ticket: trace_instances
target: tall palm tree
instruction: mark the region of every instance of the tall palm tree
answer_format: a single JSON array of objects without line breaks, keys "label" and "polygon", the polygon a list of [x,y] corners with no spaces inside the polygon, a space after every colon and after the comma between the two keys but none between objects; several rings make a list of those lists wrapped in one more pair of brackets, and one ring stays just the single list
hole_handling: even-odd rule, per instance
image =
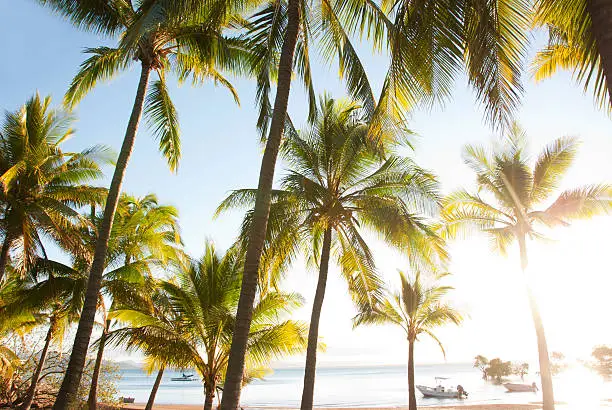
[{"label": "tall palm tree", "polygon": [[[423,1],[381,2],[382,8],[376,2],[357,0],[346,1],[324,1],[315,5],[325,24],[315,27],[326,45],[323,55],[331,55],[330,45],[339,51],[341,60],[352,53],[353,49],[347,39],[358,31],[373,39],[376,49],[388,44],[391,55],[391,66],[377,105],[368,104],[373,111],[369,135],[373,140],[386,141],[386,128],[394,129],[403,118],[403,111],[429,96],[448,94],[461,63],[465,63],[468,76],[480,100],[485,102],[488,120],[498,124],[508,124],[522,92],[520,81],[521,63],[525,53],[526,33],[529,22],[529,2],[525,0],[506,0],[499,2],[477,1]],[[264,154],[262,160],[252,226],[249,235],[241,300],[228,374],[222,405],[223,410],[233,410],[238,405],[250,319],[258,282],[259,265],[264,246],[272,196],[272,186],[276,162],[287,117],[287,106],[295,57],[303,58],[307,51],[297,49],[298,42],[309,35],[303,23],[312,5],[295,0],[285,2],[270,2],[267,10],[256,16],[255,27],[258,17],[270,21],[268,35],[261,37],[275,40],[264,44],[271,50],[280,48],[277,73],[277,87]],[[360,75],[347,75],[349,86],[353,94],[363,101],[371,89]],[[266,115],[260,115],[260,120],[270,114],[270,105],[263,104]],[[260,95],[267,97],[265,86],[260,88]],[[282,18],[277,18],[276,10],[282,10]],[[311,93],[310,106],[314,107],[314,99]]]},{"label": "tall palm tree", "polygon": [[[152,268],[167,268],[171,263],[177,263],[181,255],[181,241],[178,224],[178,211],[172,206],[160,205],[154,193],[139,198],[122,194],[109,240],[109,247],[107,253],[107,266],[113,270],[106,274],[102,284],[102,292],[111,303],[110,310],[117,303],[129,303],[142,291],[147,292],[145,275],[150,277]],[[89,409],[95,410],[97,405],[97,395],[98,379],[102,364],[106,338],[114,322],[106,316],[106,312],[102,303],[102,333],[97,343],[98,350],[94,365],[88,400]],[[90,240],[92,254],[96,238],[95,234]],[[97,217],[98,224],[102,218]]]},{"label": "tall palm tree", "polygon": [[584,84],[585,90],[591,87],[600,106],[608,110],[612,109],[612,31],[611,27],[612,19],[612,2],[605,0],[538,0],[536,4],[536,12],[535,25],[541,27],[547,27],[549,31],[549,42],[547,47],[538,53],[535,60],[535,67],[536,79],[540,80],[550,76],[560,69],[568,69],[573,71],[578,82]]},{"label": "tall palm tree", "polygon": [[[276,162],[284,130],[290,123],[287,112],[288,102],[294,69],[301,76],[308,91],[310,112],[309,116],[312,120],[316,107],[316,97],[312,84],[309,51],[310,37],[320,36],[321,55],[330,58],[337,55],[340,66],[340,76],[346,76],[349,92],[364,103],[373,115],[375,104],[373,93],[364,69],[350,41],[350,34],[347,30],[340,15],[339,2],[327,0],[312,4],[299,0],[270,0],[263,3],[259,11],[252,16],[248,23],[246,37],[253,51],[251,66],[257,77],[257,97],[260,113],[257,124],[263,136],[267,136],[259,177],[253,224],[249,233],[246,248],[246,260],[232,350],[222,404],[223,410],[233,410],[238,406],[253,305],[257,291],[260,260],[263,252],[271,201],[271,194]],[[276,93],[273,106],[269,100],[271,77],[276,77]]]},{"label": "tall palm tree", "polygon": [[[125,323],[125,328],[115,330],[109,334],[109,341],[119,344],[129,349],[139,349],[146,355],[166,365],[181,368],[195,368],[202,377],[205,396],[204,410],[211,410],[217,387],[222,384],[225,377],[235,318],[235,311],[239,296],[242,261],[236,252],[230,251],[221,257],[215,250],[214,245],[207,244],[204,256],[199,260],[190,262],[180,270],[172,280],[159,282],[159,293],[153,297],[153,304],[142,303],[130,309],[120,309],[113,312],[112,316]],[[267,366],[272,359],[302,351],[306,344],[304,323],[281,319],[301,305],[301,298],[295,294],[270,292],[258,300],[255,306],[249,341],[247,361],[250,368]]]},{"label": "tall palm tree", "polygon": [[[230,3],[215,3],[217,7],[207,7],[204,3],[190,0],[118,1],[109,2],[96,0],[81,1],[51,0],[38,0],[70,20],[80,28],[121,37],[117,47],[99,47],[86,50],[91,56],[82,64],[65,97],[66,104],[73,107],[100,81],[106,81],[136,63],[140,65],[140,77],[132,110],[109,190],[92,265],[85,303],[77,331],[67,371],[55,404],[55,409],[63,409],[75,400],[75,394],[81,378],[95,317],[97,298],[101,284],[109,238],[125,172],[131,155],[142,113],[147,115],[149,123],[172,170],[177,168],[180,156],[180,143],[178,117],[169,95],[166,80],[167,72],[174,71],[181,80],[191,78],[195,84],[210,79],[227,87],[237,97],[231,85],[220,73],[220,69],[239,70],[241,66],[239,55],[244,54],[236,42],[224,37],[221,31],[236,19]],[[158,75],[148,92],[150,75],[154,72]]]},{"label": "tall palm tree", "polygon": [[[504,255],[510,243],[516,240],[519,246],[521,268],[524,273],[528,265],[527,239],[537,239],[541,237],[540,227],[567,226],[572,219],[589,217],[610,211],[612,207],[612,186],[606,184],[598,185],[588,185],[563,191],[555,197],[559,184],[574,160],[577,150],[577,140],[570,138],[560,138],[552,142],[540,153],[533,166],[529,164],[525,146],[527,141],[524,133],[516,123],[501,147],[490,148],[477,146],[465,146],[465,161],[475,172],[479,193],[473,194],[463,189],[451,194],[445,199],[442,215],[446,222],[447,233],[452,236],[475,229],[479,230],[490,236],[495,249]],[[536,298],[528,284],[527,292],[537,338],[544,405],[544,410],[554,410],[554,401],[548,351],[544,329]],[[542,205],[553,201],[549,206]]]},{"label": "tall palm tree", "polygon": [[84,184],[103,176],[98,161],[109,160],[108,152],[104,147],[96,146],[78,153],[62,152],[62,144],[74,134],[72,127],[73,118],[60,110],[51,108],[51,97],[41,98],[37,93],[15,112],[7,112],[0,129],[0,233],[3,239],[0,255],[0,282],[4,276],[11,248],[18,248],[17,257],[12,266],[23,276],[35,261],[39,253],[46,254],[42,238],[52,239],[61,246],[75,251],[77,244],[74,233],[85,222],[75,209],[89,202],[100,203],[104,200],[105,190]]},{"label": "tall palm tree", "polygon": [[[281,233],[283,240],[277,241],[276,248],[283,255],[295,254],[299,245],[312,244],[306,253],[319,265],[319,276],[312,310],[301,409],[312,409],[313,400],[319,325],[332,250],[336,250],[337,261],[348,284],[354,302],[364,309],[371,307],[381,285],[375,269],[373,256],[362,234],[362,227],[368,227],[389,242],[409,251],[415,263],[432,264],[439,252],[444,254],[442,242],[423,220],[423,214],[437,208],[437,183],[434,177],[407,159],[393,156],[382,162],[368,140],[369,124],[361,119],[359,106],[355,102],[339,101],[323,97],[312,127],[299,133],[290,133],[283,148],[283,156],[289,165],[288,174],[281,180],[281,189],[274,191],[270,214],[270,225]],[[220,205],[218,212],[237,205],[253,205],[257,190],[236,190]],[[252,210],[247,216],[244,226],[250,226],[253,214]]]},{"label": "tall palm tree", "polygon": [[409,410],[417,409],[414,372],[414,346],[420,335],[424,334],[430,336],[438,345],[445,356],[444,348],[440,340],[433,333],[435,329],[450,324],[459,325],[462,320],[462,314],[447,304],[441,302],[451,288],[447,286],[442,286],[437,282],[446,275],[436,275],[434,283],[429,285],[421,280],[421,275],[419,271],[410,279],[400,270],[401,291],[395,293],[387,291],[386,296],[380,303],[371,310],[359,313],[354,320],[354,325],[384,324],[389,323],[399,326],[404,330],[408,343],[408,378]]}]

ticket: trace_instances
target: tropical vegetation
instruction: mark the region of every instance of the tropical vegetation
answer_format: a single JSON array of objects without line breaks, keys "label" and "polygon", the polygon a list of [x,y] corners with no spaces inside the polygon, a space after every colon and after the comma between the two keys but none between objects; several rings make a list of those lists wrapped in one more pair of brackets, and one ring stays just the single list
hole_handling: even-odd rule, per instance
[{"label": "tropical vegetation", "polygon": [[[324,96],[320,101],[313,123],[307,130],[287,133],[282,150],[283,159],[289,165],[286,174],[281,180],[279,189],[273,191],[269,220],[272,251],[279,258],[293,258],[301,249],[319,270],[310,323],[301,409],[309,409],[313,407],[318,329],[325,293],[330,262],[334,256],[347,283],[353,301],[361,310],[370,310],[379,295],[382,282],[377,273],[373,255],[363,234],[363,227],[369,228],[389,243],[403,249],[410,254],[415,266],[433,264],[441,256],[446,256],[441,240],[427,223],[423,215],[436,209],[438,199],[436,178],[406,158],[392,155],[383,160],[368,139],[369,123],[363,119],[368,117],[356,102],[337,100]],[[219,212],[232,207],[247,205],[250,209],[243,225],[243,237],[248,235],[257,194],[256,190],[243,189],[232,192],[218,208]]]},{"label": "tropical vegetation", "polygon": [[594,368],[603,375],[607,377],[612,376],[612,347],[603,345],[593,347],[592,356],[596,360]]},{"label": "tropical vegetation", "polygon": [[[177,113],[169,95],[166,79],[168,72],[174,72],[182,80],[190,79],[197,84],[209,79],[227,86],[236,96],[231,84],[221,75],[220,70],[240,70],[242,49],[234,41],[225,38],[222,32],[235,18],[230,6],[208,7],[188,1],[105,2],[103,7],[99,1],[76,2],[59,0],[39,0],[42,4],[47,5],[82,29],[105,34],[119,41],[116,48],[102,46],[85,50],[91,56],[82,63],[65,96],[65,103],[72,108],[101,81],[107,81],[137,62],[140,66],[140,76],[132,109],[107,196],[88,282],[88,288],[74,343],[68,370],[55,407],[59,409],[74,404],[76,388],[79,384],[95,319],[97,299],[101,284],[113,221],[121,193],[121,186],[134,145],[137,131],[143,112],[159,143],[159,147],[172,171],[177,169],[180,157],[180,133]],[[150,84],[150,77],[154,72],[158,78]]]},{"label": "tropical vegetation", "polygon": [[[237,251],[231,250],[224,255],[219,255],[212,244],[207,244],[203,257],[198,260],[187,261],[170,281],[161,281],[157,286],[158,291],[145,303],[138,303],[132,308],[114,310],[111,315],[127,326],[113,331],[109,335],[109,341],[133,349],[140,349],[151,359],[165,366],[180,368],[195,368],[202,378],[205,397],[204,410],[211,410],[217,389],[224,384],[234,325],[243,263]],[[271,359],[303,351],[306,346],[306,327],[304,323],[283,318],[302,304],[301,296],[294,294],[272,291],[258,296],[251,324],[246,372],[243,376],[243,384],[254,377],[262,377]]]},{"label": "tropical vegetation", "polygon": [[612,41],[610,21],[612,14],[612,6],[608,1],[594,0],[537,0],[535,5],[536,9],[534,23],[536,27],[544,27],[548,30],[549,38],[548,45],[535,56],[534,67],[536,79],[540,80],[549,77],[559,70],[563,69],[572,71],[576,81],[584,86],[585,91],[590,89],[599,105],[609,111],[612,107]]},{"label": "tropical vegetation", "polygon": [[[463,62],[471,84],[479,98],[486,105],[487,118],[491,123],[503,126],[508,123],[522,93],[520,81],[521,63],[525,50],[529,11],[528,2],[520,0],[500,3],[442,2],[384,2],[359,1],[323,2],[317,13],[324,18],[314,20],[323,23],[316,27],[326,46],[322,55],[329,56],[335,48],[340,54],[341,67],[349,67],[347,81],[350,91],[359,90],[356,95],[366,107],[373,109],[368,137],[383,148],[387,141],[387,131],[404,127],[405,112],[420,103],[440,99],[450,93],[451,85]],[[223,410],[234,410],[238,404],[240,393],[240,378],[243,371],[249,325],[272,198],[272,185],[282,134],[286,127],[287,111],[293,67],[299,72],[304,70],[294,62],[294,56],[300,57],[305,54],[297,48],[298,40],[308,38],[309,32],[305,23],[309,6],[297,0],[264,4],[265,9],[255,15],[256,23],[269,20],[274,31],[270,34],[283,33],[282,42],[279,35],[269,35],[280,47],[277,74],[277,87],[261,169],[248,245],[242,294],[233,351],[230,357],[228,384],[222,403]],[[379,100],[375,106],[363,97],[369,90],[357,65],[348,65],[347,60],[353,53],[353,49],[345,39],[356,32],[372,41],[374,48],[379,49],[386,45],[391,56],[388,70]],[[282,10],[282,19],[276,17],[274,10]],[[310,92],[310,105],[312,109],[314,100]]]},{"label": "tropical vegetation", "polygon": [[527,280],[526,290],[537,338],[541,379],[545,410],[554,409],[553,388],[547,342],[535,292],[531,284],[534,272],[526,272],[528,267],[527,240],[544,238],[542,229],[568,225],[572,220],[589,218],[612,210],[612,186],[605,184],[586,185],[557,192],[562,180],[575,159],[579,142],[575,139],[566,137],[558,138],[544,148],[533,163],[529,162],[526,133],[515,123],[509,133],[497,144],[492,147],[468,145],[464,150],[465,163],[475,172],[478,191],[474,193],[464,189],[451,193],[445,198],[442,213],[445,223],[445,232],[452,237],[468,234],[475,230],[482,231],[490,237],[492,248],[504,256],[513,241],[518,242],[521,269]]},{"label": "tropical vegetation", "polygon": [[[445,301],[451,288],[443,284],[449,259],[446,240],[484,232],[502,256],[516,240],[537,340],[544,410],[554,410],[552,376],[566,367],[562,354],[550,355],[527,254],[529,240],[544,238],[545,230],[612,210],[612,185],[598,183],[560,191],[562,179],[576,157],[578,142],[573,138],[556,138],[533,162],[528,155],[527,138],[514,119],[521,100],[530,29],[545,28],[549,41],[531,63],[536,82],[567,68],[608,113],[612,105],[612,3],[606,0],[397,1],[323,0],[212,1],[190,0],[37,0],[39,4],[83,31],[99,36],[100,45],[83,50],[86,55],[64,96],[63,107],[53,108],[51,98],[35,94],[20,107],[6,111],[0,122],[0,406],[21,408],[96,409],[100,402],[115,403],[115,370],[104,360],[107,345],[143,354],[148,372],[158,372],[145,409],[152,410],[165,370],[192,368],[202,377],[205,410],[212,409],[215,397],[223,410],[238,409],[242,386],[269,373],[272,360],[306,352],[301,409],[313,409],[318,350],[323,346],[319,332],[330,269],[338,268],[357,312],[352,325],[394,324],[404,329],[408,343],[408,408],[416,409],[414,347],[421,336],[428,335],[445,352],[436,329],[462,323],[463,315]],[[256,189],[234,189],[218,207],[217,216],[236,207],[246,211],[236,242],[222,253],[209,241],[201,258],[190,258],[182,241],[177,207],[161,203],[153,193],[138,197],[121,192],[142,119],[172,172],[177,172],[181,156],[180,117],[171,97],[172,84],[188,82],[195,86],[210,82],[225,87],[239,104],[234,82],[238,76],[255,85],[256,124],[264,150]],[[461,189],[442,198],[439,178],[416,163],[408,121],[412,110],[447,102],[458,79],[465,79],[482,107],[485,123],[505,135],[493,147],[469,145],[464,150],[465,163],[477,174],[475,190]],[[77,106],[95,87],[136,69],[139,78],[118,157],[102,144],[69,152]],[[305,301],[283,282],[300,260],[318,273],[309,324],[292,318]],[[386,285],[372,248],[375,239],[403,254],[411,271],[399,273],[401,288],[395,292]],[[333,64],[350,97],[335,99],[325,94],[317,100],[315,61]],[[474,360],[484,379],[528,374],[529,365],[476,356]],[[304,125],[298,132],[288,111],[295,78],[305,90]],[[374,52],[388,58],[378,90],[365,63]],[[610,347],[595,347],[593,368],[610,375]],[[282,177],[275,179],[278,158],[285,164]],[[109,189],[98,186],[109,168]]]},{"label": "tropical vegetation", "polygon": [[0,228],[3,237],[0,255],[0,282],[4,279],[6,268],[13,252],[12,268],[23,276],[35,261],[38,255],[46,255],[44,239],[53,241],[66,250],[80,252],[79,244],[74,234],[86,222],[77,211],[80,206],[104,202],[106,190],[86,184],[102,176],[101,162],[110,159],[108,149],[102,146],[95,146],[78,153],[64,152],[61,147],[73,134],[73,118],[63,110],[51,108],[51,97],[43,98],[37,93],[16,111],[6,112],[0,128]]}]

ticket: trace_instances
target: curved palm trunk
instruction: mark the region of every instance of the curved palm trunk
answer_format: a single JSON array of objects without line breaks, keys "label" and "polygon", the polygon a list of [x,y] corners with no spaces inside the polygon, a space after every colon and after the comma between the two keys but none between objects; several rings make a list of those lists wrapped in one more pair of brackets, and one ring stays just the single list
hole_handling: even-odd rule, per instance
[{"label": "curved palm trunk", "polygon": [[299,0],[289,0],[287,8],[288,21],[279,62],[277,88],[269,135],[267,141],[262,161],[252,227],[250,231],[241,290],[228,365],[221,407],[225,410],[235,410],[239,404],[246,350],[258,280],[259,265],[266,233],[271,199],[271,193],[276,161],[286,118],[288,101],[291,84],[292,69],[295,49],[299,30]]},{"label": "curved palm trunk", "polygon": [[313,409],[314,390],[316,371],[316,357],[318,342],[318,331],[321,312],[325,294],[329,264],[331,245],[331,237],[332,235],[331,228],[327,228],[324,233],[323,246],[321,256],[319,273],[316,291],[313,304],[309,329],[303,391],[301,403],[301,410],[309,410]]},{"label": "curved palm trunk", "polygon": [[212,410],[214,398],[215,396],[215,386],[205,386],[205,395],[204,410]]},{"label": "curved palm trunk", "polygon": [[141,118],[151,67],[143,63],[140,78],[132,111],[123,142],[117,161],[106,202],[102,223],[100,227],[93,260],[88,282],[86,295],[67,370],[53,408],[55,410],[63,410],[75,407],[77,399],[76,395],[81,379],[87,355],[97,307],[98,295],[100,290],[109,238],[118,202],[124,175],[132,152],[139,123]]},{"label": "curved palm trunk", "polygon": [[[554,401],[554,396],[547,343],[543,324],[535,296],[533,294],[529,284],[527,284],[527,292],[531,311],[537,338],[539,361],[543,401],[543,410],[554,410],[555,406]],[[524,235],[519,235],[518,239],[519,243],[521,262],[521,267],[524,273],[528,264],[526,244]]]},{"label": "curved palm trunk", "polygon": [[0,253],[0,284],[4,278],[7,262],[8,264],[9,252],[12,241],[10,237],[6,234]]},{"label": "curved palm trunk", "polygon": [[145,410],[152,410],[156,395],[162,380],[163,375],[165,368],[162,366],[159,370],[155,381],[149,397],[147,403],[145,407]]},{"label": "curved palm trunk", "polygon": [[97,388],[104,352],[105,344],[107,337],[110,324],[110,320],[106,320],[104,329],[100,338],[99,343],[96,359],[92,376],[88,399],[88,410],[96,410],[97,406]]},{"label": "curved palm trunk", "polygon": [[21,407],[21,410],[28,410],[31,408],[35,395],[38,381],[40,378],[41,373],[44,366],[53,335],[53,323],[51,323],[48,330],[45,340],[45,344],[40,356],[38,364],[32,378],[30,386],[27,392],[26,397]]},{"label": "curved palm trunk", "polygon": [[612,105],[612,0],[587,0],[587,10],[590,16],[592,23],[592,32],[596,42],[606,80],[609,98]]},{"label": "curved palm trunk", "polygon": [[414,340],[409,340],[408,359],[408,387],[409,405],[408,409],[413,410],[417,409],[416,395],[415,390],[414,362]]}]

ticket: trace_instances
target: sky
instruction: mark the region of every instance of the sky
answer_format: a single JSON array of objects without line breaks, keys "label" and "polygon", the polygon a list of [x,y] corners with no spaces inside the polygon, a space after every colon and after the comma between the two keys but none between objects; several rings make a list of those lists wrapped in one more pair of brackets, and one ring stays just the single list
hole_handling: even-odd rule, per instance
[{"label": "sky", "polygon": [[[214,240],[220,250],[229,247],[235,239],[241,219],[239,211],[212,218],[217,205],[232,189],[256,187],[262,151],[255,125],[254,83],[246,79],[231,79],[240,94],[241,106],[236,105],[228,90],[209,84],[196,88],[171,81],[170,93],[179,113],[183,153],[178,173],[170,173],[146,124],[142,124],[125,178],[124,191],[134,195],[157,194],[161,203],[174,205],[179,209],[183,239],[190,255],[199,256],[207,240]],[[545,243],[529,243],[530,263],[529,274],[534,281],[551,351],[561,351],[571,358],[588,356],[594,344],[612,343],[612,328],[609,324],[612,307],[612,274],[608,256],[612,218],[602,217],[548,233],[552,240]],[[492,253],[485,237],[478,236],[449,243],[451,261],[447,283],[455,287],[450,300],[468,316],[462,326],[440,329],[438,335],[444,344],[448,362],[469,361],[477,354],[513,360],[535,360],[537,349],[516,248],[505,258]],[[37,91],[52,96],[57,106],[84,57],[83,48],[114,44],[112,40],[79,31],[33,1],[1,0],[0,5],[0,109],[14,111]],[[575,136],[583,142],[577,159],[563,183],[563,188],[589,183],[612,182],[612,122],[572,80],[569,73],[562,73],[537,85],[528,74],[525,78],[525,93],[517,118],[527,133],[534,157],[545,144],[560,136]],[[445,193],[460,187],[474,188],[474,177],[461,158],[461,148],[468,143],[488,143],[496,134],[483,120],[483,113],[464,77],[457,79],[452,99],[442,106],[417,110],[409,115],[409,128],[416,132],[414,152],[402,152],[438,175]],[[405,363],[407,347],[402,331],[388,326],[352,329],[351,320],[355,313],[337,268],[332,265],[319,332],[328,349],[319,356],[319,365],[374,363]],[[138,81],[138,70],[134,67],[107,84],[101,84],[77,106],[76,136],[65,145],[75,151],[96,144],[105,144],[118,151],[125,131]],[[307,301],[294,317],[308,321],[317,276],[298,260],[287,274],[285,289],[299,291]],[[389,248],[369,235],[379,271],[390,288],[398,287],[397,269],[408,270],[407,261],[400,252]],[[344,97],[344,90],[337,78],[337,68],[319,60],[315,61],[314,80],[318,93],[326,91],[335,97]],[[358,47],[374,88],[379,91],[386,68],[385,56],[372,56],[366,46]],[[305,123],[306,98],[296,81],[291,93],[289,111],[296,126]],[[445,360],[435,344],[424,338],[416,347],[416,363],[437,363]],[[108,358],[119,360],[139,357],[120,351],[108,351]],[[543,33],[534,33],[532,51],[544,42]],[[296,357],[283,361],[283,365],[298,365],[304,357]],[[276,176],[282,175],[282,163],[278,163]]]}]

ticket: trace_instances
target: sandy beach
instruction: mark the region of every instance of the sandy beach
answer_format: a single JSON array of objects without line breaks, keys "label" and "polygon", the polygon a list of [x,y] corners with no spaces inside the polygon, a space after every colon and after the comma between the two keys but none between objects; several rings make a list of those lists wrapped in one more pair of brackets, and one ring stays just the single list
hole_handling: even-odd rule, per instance
[{"label": "sandy beach", "polygon": [[[518,410],[541,409],[541,405],[533,404],[486,404],[484,405],[472,405],[452,406],[430,407],[423,407],[423,409],[430,410]],[[201,410],[202,406],[200,405],[163,405],[162,404],[152,406],[156,410]],[[406,407],[400,407],[360,408],[316,408],[316,410],[400,410],[407,409],[407,405]],[[136,404],[124,406],[123,409],[130,410],[143,410],[145,407],[145,403],[136,403]],[[268,410],[295,410],[290,408],[282,408],[271,408]]]}]

